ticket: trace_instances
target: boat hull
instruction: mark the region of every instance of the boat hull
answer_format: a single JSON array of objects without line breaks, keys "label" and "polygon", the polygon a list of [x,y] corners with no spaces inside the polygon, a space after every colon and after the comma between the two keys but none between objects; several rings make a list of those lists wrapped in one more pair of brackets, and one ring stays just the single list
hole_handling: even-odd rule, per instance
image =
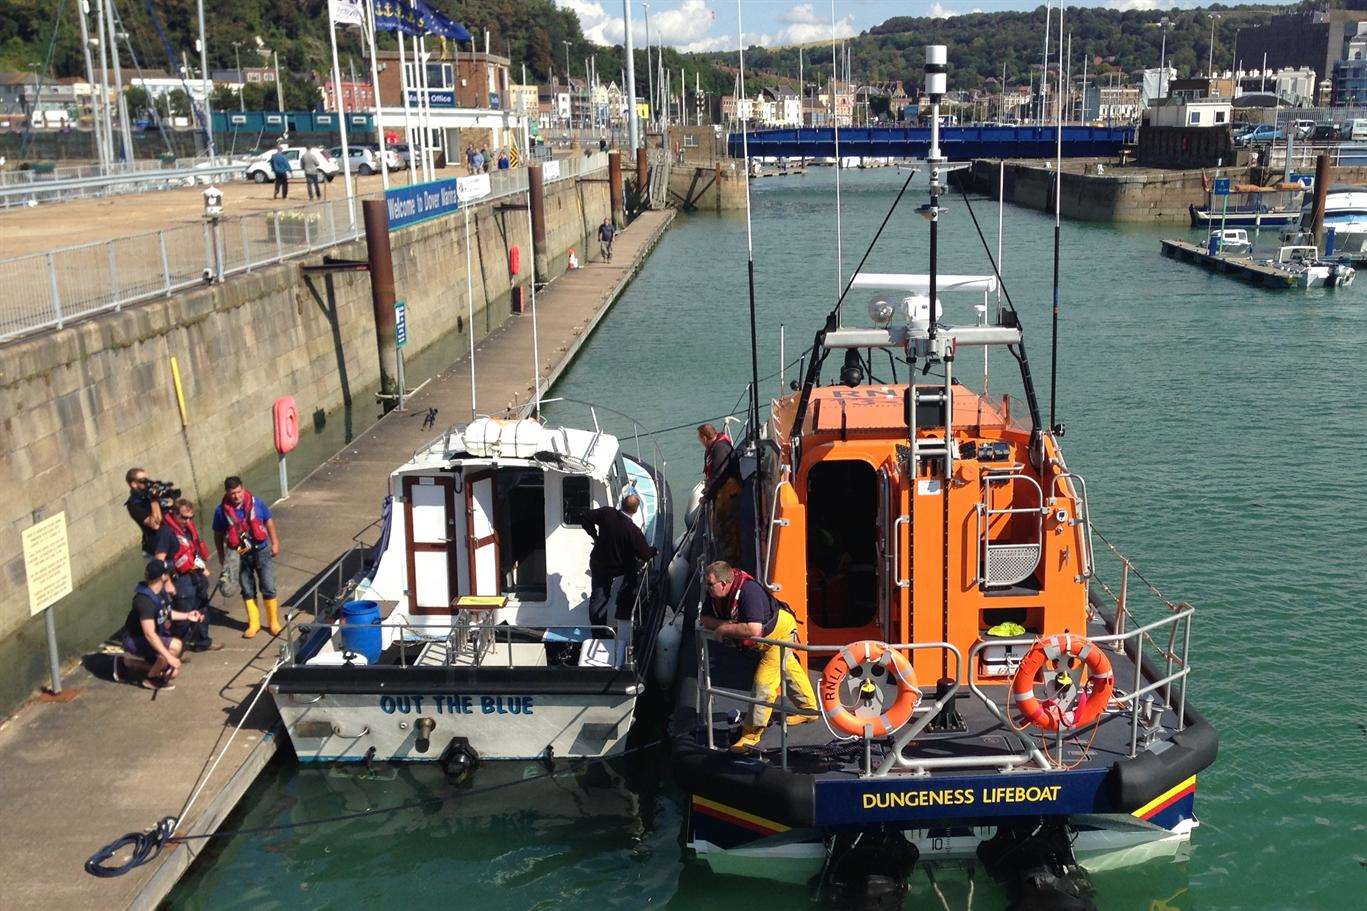
[{"label": "boat hull", "polygon": [[1231,212],[1225,214],[1192,208],[1190,212],[1191,223],[1194,228],[1243,227],[1271,227],[1291,225],[1301,221],[1301,211],[1273,212]]},{"label": "boat hull", "polygon": [[[571,695],[528,692],[524,694],[439,693],[412,691],[393,694],[275,693],[275,702],[300,762],[353,762],[368,759],[405,762],[437,762],[452,738],[465,738],[483,760],[531,760],[550,756],[567,758],[613,756],[623,752],[635,705],[635,696]],[[419,741],[419,718],[432,721],[425,751]]]},{"label": "boat hull", "polygon": [[[1078,816],[1071,819],[1073,855],[1082,867],[1093,873],[1123,869],[1157,861],[1183,861],[1190,857],[1192,832],[1200,825],[1193,817],[1183,817],[1169,829],[1124,815]],[[804,885],[820,873],[827,856],[827,845],[819,829],[790,830],[722,848],[700,833],[709,830],[690,825],[689,849],[715,873]],[[919,864],[951,869],[978,861],[978,847],[996,833],[995,825],[948,829],[916,828],[902,830],[903,836],[919,850]],[[693,816],[701,815],[695,803]]]}]

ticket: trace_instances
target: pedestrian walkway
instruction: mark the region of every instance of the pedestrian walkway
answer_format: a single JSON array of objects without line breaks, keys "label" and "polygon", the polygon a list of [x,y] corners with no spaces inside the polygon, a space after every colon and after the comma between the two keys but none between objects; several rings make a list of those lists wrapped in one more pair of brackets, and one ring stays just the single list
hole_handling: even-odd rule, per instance
[{"label": "pedestrian walkway", "polygon": [[[226,646],[221,652],[195,654],[172,691],[155,693],[109,679],[110,658],[96,654],[63,681],[63,688],[81,690],[77,698],[67,703],[33,702],[0,725],[0,890],[4,906],[31,909],[155,907],[206,842],[175,846],[158,859],[119,878],[99,879],[83,871],[85,859],[102,845],[127,832],[146,829],[165,816],[178,814],[193,785],[220,749],[279,652],[279,644],[264,632],[250,641],[239,636],[246,623],[239,598],[219,599],[229,612],[216,618],[214,633]],[[356,540],[371,541],[389,473],[435,434],[421,425],[429,408],[438,408],[438,428],[465,420],[470,416],[469,366],[460,362],[437,376],[411,399],[406,412],[392,412],[291,489],[291,497],[273,507],[283,547],[276,570],[283,603],[290,604]],[[543,388],[559,376],[673,219],[673,210],[645,212],[618,236],[611,265],[595,262],[561,277],[537,295],[540,365]],[[271,728],[276,712],[264,694],[178,831],[183,834],[214,830],[276,750]],[[478,408],[485,413],[524,407],[531,399],[533,336],[530,315],[512,319],[476,346]]]}]

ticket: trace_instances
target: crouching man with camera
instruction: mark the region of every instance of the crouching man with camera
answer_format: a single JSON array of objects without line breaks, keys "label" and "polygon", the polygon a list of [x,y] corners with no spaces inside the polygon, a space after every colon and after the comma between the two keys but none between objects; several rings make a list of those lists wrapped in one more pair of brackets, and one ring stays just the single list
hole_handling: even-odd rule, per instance
[{"label": "crouching man with camera", "polygon": [[261,621],[257,600],[258,596],[263,600],[270,634],[277,635],[282,631],[279,616],[273,562],[280,550],[276,528],[269,507],[246,490],[240,477],[230,476],[224,482],[225,496],[215,512],[212,524],[217,552],[221,565],[225,558],[225,542],[240,555],[240,585],[249,623],[242,637],[251,639],[260,631]]}]

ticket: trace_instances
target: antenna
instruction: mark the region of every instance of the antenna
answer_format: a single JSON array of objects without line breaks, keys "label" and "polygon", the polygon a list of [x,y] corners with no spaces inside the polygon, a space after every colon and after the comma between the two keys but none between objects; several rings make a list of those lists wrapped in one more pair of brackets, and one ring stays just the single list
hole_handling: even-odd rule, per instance
[{"label": "antenna", "polygon": [[938,203],[943,187],[940,181],[943,162],[939,144],[940,118],[940,102],[946,90],[947,51],[945,45],[929,45],[925,47],[924,86],[931,103],[931,119],[930,146],[927,161],[929,168],[929,189],[930,201],[924,212],[930,223],[928,292],[930,303],[929,338],[933,342],[937,335],[935,310],[937,294],[938,221],[940,210]]},{"label": "antenna", "polygon": [[[752,365],[752,381],[750,386],[751,410],[752,415],[751,432],[758,439],[760,417],[758,383],[757,328],[754,276],[754,262],[749,171],[750,163],[748,152],[748,118],[741,118],[744,185],[746,205],[747,259],[751,357]],[[743,27],[741,17],[741,0],[737,0],[738,53],[739,59],[738,85],[741,99],[745,99]]]},{"label": "antenna", "polygon": [[[837,48],[835,0],[831,0],[831,44],[832,66],[832,109],[834,130],[836,217],[837,301],[842,294],[844,282],[843,273],[843,251],[841,183],[842,160],[840,152],[840,132],[838,100],[839,96],[839,82],[837,70]],[[837,309],[837,320],[840,313]]]},{"label": "antenna", "polygon": [[1055,179],[1055,214],[1053,260],[1052,321],[1049,431],[1053,432],[1055,427],[1058,327],[1059,317],[1061,210],[1062,157],[1061,153],[1062,123],[1062,98],[1064,74],[1064,18],[1061,6],[1058,19],[1059,35],[1059,72],[1058,76],[1060,96],[1056,105],[1056,156]]}]

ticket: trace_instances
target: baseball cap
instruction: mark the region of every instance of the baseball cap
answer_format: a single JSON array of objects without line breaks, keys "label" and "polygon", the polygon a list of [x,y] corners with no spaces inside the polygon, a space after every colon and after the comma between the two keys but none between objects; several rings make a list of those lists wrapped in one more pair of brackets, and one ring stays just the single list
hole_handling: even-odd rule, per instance
[{"label": "baseball cap", "polygon": [[147,563],[145,569],[145,581],[153,581],[165,575],[170,575],[171,569],[166,561],[154,558]]}]

